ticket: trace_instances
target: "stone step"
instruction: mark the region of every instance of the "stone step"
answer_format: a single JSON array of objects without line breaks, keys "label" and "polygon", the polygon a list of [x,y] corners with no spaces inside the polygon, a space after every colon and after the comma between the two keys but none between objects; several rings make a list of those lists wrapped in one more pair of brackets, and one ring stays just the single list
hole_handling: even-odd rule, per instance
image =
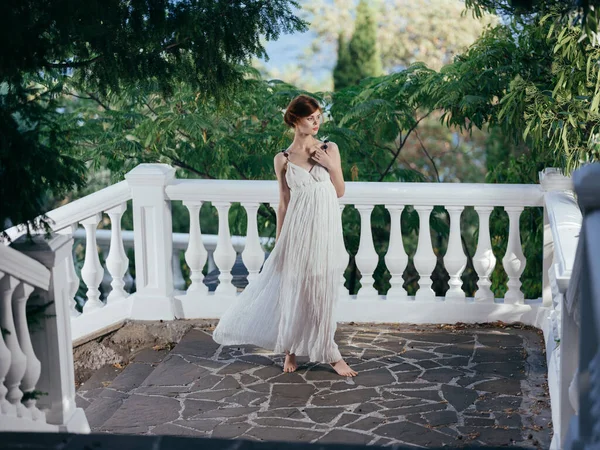
[{"label": "stone step", "polygon": [[92,430],[96,430],[120,408],[124,400],[128,398],[131,392],[141,385],[144,381],[166,357],[170,353],[168,349],[156,350],[147,347],[133,356],[132,360],[123,370],[111,365],[107,365],[95,372],[93,376],[80,387],[77,393],[77,400],[78,406],[83,407]]}]

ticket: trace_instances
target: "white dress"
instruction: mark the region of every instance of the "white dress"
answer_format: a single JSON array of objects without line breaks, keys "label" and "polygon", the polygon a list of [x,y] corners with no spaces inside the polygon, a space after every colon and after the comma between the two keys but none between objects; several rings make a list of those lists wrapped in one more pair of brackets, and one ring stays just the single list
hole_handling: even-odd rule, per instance
[{"label": "white dress", "polygon": [[288,160],[285,178],[290,188],[290,199],[278,240],[256,279],[250,283],[237,297],[235,302],[223,315],[213,333],[213,339],[218,343],[225,345],[253,344],[278,353],[290,352],[300,356],[308,356],[311,361],[327,363],[339,361],[342,357],[333,338],[337,325],[333,314],[347,257],[343,242],[341,213],[336,192],[326,168],[316,163],[310,170],[294,164]]}]

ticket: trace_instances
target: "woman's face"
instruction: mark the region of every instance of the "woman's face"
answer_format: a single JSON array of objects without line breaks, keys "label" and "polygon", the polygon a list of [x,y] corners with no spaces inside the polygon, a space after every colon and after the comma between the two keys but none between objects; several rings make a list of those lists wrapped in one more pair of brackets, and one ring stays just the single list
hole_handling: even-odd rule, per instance
[{"label": "woman's face", "polygon": [[321,122],[322,115],[320,110],[314,111],[314,113],[307,117],[301,118],[296,124],[296,128],[298,132],[305,134],[316,135],[318,132]]}]

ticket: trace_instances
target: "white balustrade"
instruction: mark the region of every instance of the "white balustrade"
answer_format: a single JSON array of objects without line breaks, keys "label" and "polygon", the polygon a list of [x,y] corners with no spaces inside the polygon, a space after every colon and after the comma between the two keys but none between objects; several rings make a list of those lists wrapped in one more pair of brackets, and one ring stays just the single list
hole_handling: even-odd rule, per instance
[{"label": "white balustrade", "polygon": [[387,293],[387,298],[391,300],[408,300],[407,292],[403,286],[404,283],[403,274],[407,266],[409,258],[405,251],[402,237],[401,224],[401,215],[405,205],[385,205],[390,214],[390,235],[388,249],[384,259],[391,276],[390,282],[391,286]]},{"label": "white balustrade", "polygon": [[355,208],[359,211],[361,219],[361,226],[359,246],[358,252],[355,256],[356,265],[361,274],[360,282],[361,286],[357,293],[357,300],[365,300],[377,298],[378,294],[374,286],[374,281],[373,274],[377,266],[379,258],[374,246],[372,235],[371,220],[371,215],[374,205],[355,205]]},{"label": "white balustrade", "polygon": [[419,288],[415,295],[415,301],[431,301],[435,300],[435,293],[432,288],[433,280],[430,278],[436,265],[436,256],[433,250],[429,224],[429,219],[433,206],[423,205],[416,205],[415,208],[419,215],[419,230],[417,250],[413,259],[415,267],[419,275]]},{"label": "white balustrade", "polygon": [[81,270],[82,278],[88,289],[86,293],[87,300],[83,308],[84,312],[92,311],[103,307],[104,305],[100,298],[100,292],[98,288],[103,278],[103,269],[99,259],[96,238],[96,230],[98,225],[102,219],[102,214],[99,213],[80,222],[84,226],[86,233],[86,243],[84,264]]},{"label": "white balustrade", "polygon": [[[26,358],[26,369],[21,382],[21,389],[23,393],[31,395],[35,388],[41,373],[41,364],[34,352],[32,345],[27,321],[26,304],[30,295],[33,291],[34,287],[24,282],[20,282],[13,295],[13,313],[17,337],[21,348]],[[36,400],[32,397],[22,402],[28,410],[28,416],[35,420],[40,420],[45,421],[45,414],[36,407]]]},{"label": "white balustrade", "polygon": [[243,202],[242,205],[245,209],[247,213],[247,221],[246,244],[243,252],[242,253],[242,259],[249,273],[247,279],[250,284],[258,275],[264,261],[264,251],[260,243],[257,224],[257,214],[260,204],[258,203],[253,203]]},{"label": "white balustrade", "polygon": [[123,278],[129,265],[129,260],[125,252],[122,235],[121,226],[121,221],[123,214],[127,208],[127,203],[124,202],[117,206],[106,211],[109,216],[111,223],[111,237],[109,254],[106,260],[106,266],[112,278],[111,286],[112,288],[107,298],[107,305],[113,302],[128,296],[127,292],[124,289],[125,283]]},{"label": "white balustrade", "polygon": [[479,278],[478,285],[478,289],[475,294],[475,300],[479,302],[483,302],[494,303],[494,293],[490,290],[491,282],[490,278],[496,264],[496,260],[492,248],[490,235],[489,220],[493,207],[485,207],[477,206],[475,209],[479,216],[479,231],[477,249],[473,258],[473,262],[475,270]]},{"label": "white balustrade", "polygon": [[31,413],[21,401],[23,394],[20,385],[26,370],[27,364],[26,356],[20,346],[14,321],[13,310],[13,293],[19,284],[19,280],[13,276],[7,275],[0,280],[0,329],[3,330],[5,343],[10,352],[11,356],[10,367],[5,377],[5,384],[8,391],[6,395],[7,400],[16,408],[17,416],[23,418],[31,418]]},{"label": "white balustrade", "polygon": [[188,288],[188,292],[197,291],[204,293],[208,293],[208,288],[203,282],[204,277],[202,270],[207,260],[207,252],[203,244],[201,228],[199,218],[199,213],[203,202],[185,201],[183,203],[188,210],[190,218],[190,227],[188,247],[185,253],[185,259],[191,273],[190,276],[191,283]]},{"label": "white balustrade", "polygon": [[230,206],[230,202],[213,202],[213,206],[217,207],[218,215],[218,239],[217,246],[214,252],[214,260],[220,272],[218,279],[219,283],[216,289],[217,294],[231,295],[236,293],[236,287],[231,283],[232,279],[231,268],[232,270],[236,257],[236,253],[232,245],[229,227],[229,219],[228,214]]},{"label": "white balustrade", "polygon": [[504,268],[508,276],[508,280],[507,285],[508,289],[504,298],[504,303],[522,303],[524,300],[524,293],[520,290],[521,284],[520,277],[524,270],[526,261],[522,251],[519,227],[519,220],[523,207],[504,207],[509,217],[509,232],[507,249],[505,255],[502,260]]},{"label": "white balustrade", "polygon": [[465,293],[462,289],[462,281],[461,276],[466,267],[467,259],[463,249],[461,236],[460,219],[464,207],[460,206],[447,206],[450,218],[450,232],[447,249],[444,259],[444,264],[450,276],[449,287],[445,297],[447,301],[463,301],[466,297]]}]

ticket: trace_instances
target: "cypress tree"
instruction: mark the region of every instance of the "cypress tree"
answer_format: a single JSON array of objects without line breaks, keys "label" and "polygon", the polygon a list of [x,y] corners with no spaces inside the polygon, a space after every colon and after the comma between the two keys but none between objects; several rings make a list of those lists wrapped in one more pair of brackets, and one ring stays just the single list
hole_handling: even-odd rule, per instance
[{"label": "cypress tree", "polygon": [[349,78],[350,73],[349,73],[352,62],[350,56],[348,45],[344,37],[343,33],[340,33],[338,40],[338,47],[337,62],[333,72],[334,88],[337,91],[353,84],[353,80]]},{"label": "cypress tree", "polygon": [[361,0],[358,5],[357,9],[354,32],[348,46],[348,50],[350,63],[348,73],[348,77],[352,84],[358,84],[362,79],[372,76],[378,76],[383,73],[381,59],[377,46],[377,30],[373,11],[366,0]]}]

